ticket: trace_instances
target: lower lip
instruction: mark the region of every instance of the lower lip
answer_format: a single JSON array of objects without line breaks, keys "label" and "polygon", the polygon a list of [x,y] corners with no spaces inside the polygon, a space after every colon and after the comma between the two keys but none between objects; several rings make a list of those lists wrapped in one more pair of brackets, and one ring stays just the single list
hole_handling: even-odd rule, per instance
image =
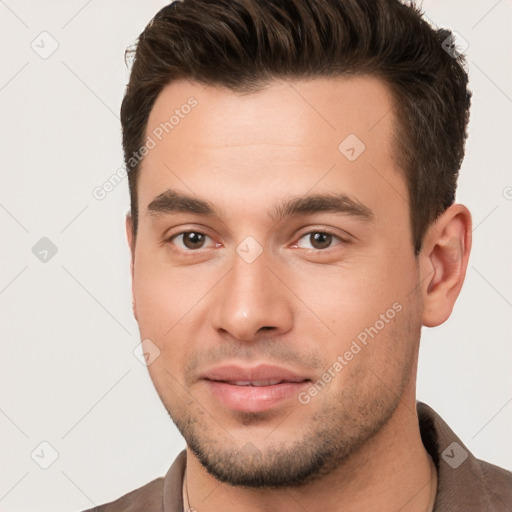
[{"label": "lower lip", "polygon": [[223,382],[209,380],[205,380],[210,392],[224,405],[231,409],[243,412],[261,412],[272,408],[284,401],[292,399],[297,400],[297,395],[308,385],[308,381],[296,382],[285,382],[280,384],[265,386],[239,386]]}]

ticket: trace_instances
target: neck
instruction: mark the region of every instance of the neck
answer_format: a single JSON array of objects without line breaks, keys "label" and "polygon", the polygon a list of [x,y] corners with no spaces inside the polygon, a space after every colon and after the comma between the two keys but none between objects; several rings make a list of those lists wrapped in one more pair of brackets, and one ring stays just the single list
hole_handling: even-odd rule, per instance
[{"label": "neck", "polygon": [[296,511],[298,506],[306,511],[320,509],[345,512],[395,510],[403,512],[429,512],[432,507],[432,498],[435,493],[435,481],[433,477],[431,460],[421,441],[415,402],[413,393],[412,399],[401,402],[387,424],[371,439],[349,457],[331,473],[302,487],[271,490],[234,487],[218,481],[205,470],[188,448],[187,459],[186,481],[189,500],[188,506],[203,512],[211,512],[221,510],[243,512],[270,511],[281,512]]}]

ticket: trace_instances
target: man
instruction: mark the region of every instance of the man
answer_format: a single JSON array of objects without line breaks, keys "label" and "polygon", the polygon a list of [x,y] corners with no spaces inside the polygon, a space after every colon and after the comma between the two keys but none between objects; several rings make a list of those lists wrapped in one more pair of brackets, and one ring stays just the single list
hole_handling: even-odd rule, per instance
[{"label": "man", "polygon": [[431,29],[416,9],[393,0],[184,0],[162,8],[140,36],[122,109],[123,139],[132,203],[126,226],[132,259],[134,309],[154,386],[187,445],[165,476],[94,511],[267,511],[316,510],[339,511],[503,511],[512,509],[512,473],[475,459],[438,415],[414,397],[421,326],[435,327],[448,319],[463,283],[471,246],[471,216],[466,207],[454,203],[457,175],[463,158],[470,99],[463,63],[449,31]]}]

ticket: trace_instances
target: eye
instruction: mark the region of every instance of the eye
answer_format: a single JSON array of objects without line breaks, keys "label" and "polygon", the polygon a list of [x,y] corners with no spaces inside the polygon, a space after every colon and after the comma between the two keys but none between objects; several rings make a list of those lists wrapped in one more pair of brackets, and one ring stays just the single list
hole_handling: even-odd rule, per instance
[{"label": "eye", "polygon": [[176,245],[181,249],[187,251],[195,250],[205,248],[207,240],[214,241],[208,236],[203,233],[194,231],[190,231],[177,234],[170,238],[170,242],[174,243]]},{"label": "eye", "polygon": [[330,248],[334,242],[338,243],[342,241],[339,237],[333,234],[327,232],[321,231],[315,231],[306,234],[301,237],[298,241],[296,245],[297,247],[316,250],[322,250]]}]

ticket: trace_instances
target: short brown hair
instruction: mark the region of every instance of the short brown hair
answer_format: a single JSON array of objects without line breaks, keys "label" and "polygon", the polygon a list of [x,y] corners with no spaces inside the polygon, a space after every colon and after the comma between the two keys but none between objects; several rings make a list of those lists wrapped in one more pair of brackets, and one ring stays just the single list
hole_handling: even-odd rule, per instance
[{"label": "short brown hair", "polygon": [[395,113],[398,120],[394,136],[399,167],[403,170],[408,185],[413,244],[417,255],[426,229],[442,212],[454,202],[458,173],[463,158],[471,94],[468,90],[463,56],[445,49],[453,41],[451,31],[431,28],[415,5],[405,5],[397,0],[184,0],[174,2],[159,11],[139,36],[134,53],[133,66],[121,108],[124,156],[128,172],[134,235],[138,225],[137,185],[140,163],[131,157],[144,143],[148,117],[158,95],[165,86],[174,80],[184,78],[208,85],[224,86],[235,92],[246,93],[259,90],[274,79],[301,79],[368,74],[382,79],[393,93]]}]

